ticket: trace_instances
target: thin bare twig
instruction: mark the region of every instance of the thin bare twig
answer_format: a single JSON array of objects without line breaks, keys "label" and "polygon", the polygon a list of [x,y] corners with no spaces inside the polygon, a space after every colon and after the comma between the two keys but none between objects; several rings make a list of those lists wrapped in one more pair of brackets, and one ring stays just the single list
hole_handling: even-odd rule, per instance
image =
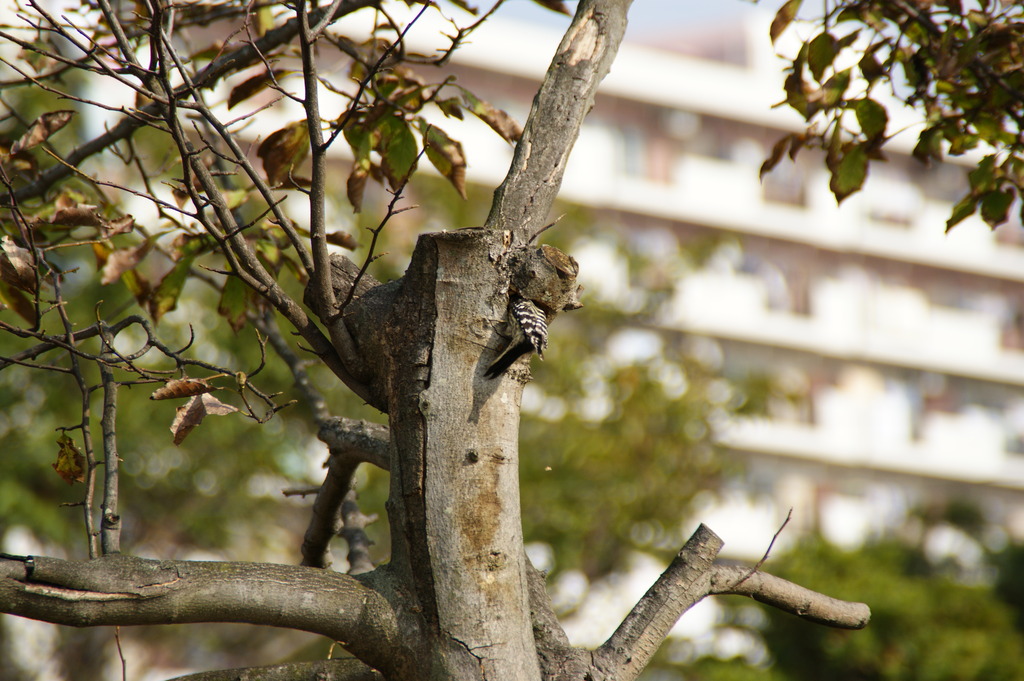
[{"label": "thin bare twig", "polygon": [[782,532],[791,520],[793,512],[793,508],[790,508],[785,519],[771,540],[768,547],[762,557],[732,588],[738,588],[741,584],[758,571],[766,562],[769,557],[771,551]]},{"label": "thin bare twig", "polygon": [[[81,421],[77,428],[81,431],[83,440],[83,453],[86,461],[85,482],[85,491],[83,501],[83,513],[87,539],[89,558],[95,558],[100,555],[93,512],[96,478],[96,462],[91,433],[91,408],[90,404],[91,390],[83,374],[77,353],[70,352],[71,373],[79,390],[81,399]],[[71,347],[75,346],[73,327],[65,309],[65,304],[61,294],[61,276],[58,272],[52,279],[55,291],[56,308],[65,332],[65,343]]]},{"label": "thin bare twig", "polygon": [[[107,555],[120,552],[120,541],[121,519],[118,511],[119,483],[119,460],[116,435],[117,395],[118,385],[114,379],[113,373],[108,365],[99,363],[99,369],[103,394],[103,410],[101,420],[101,425],[103,440],[104,487],[101,508],[101,528],[100,532],[102,554]],[[113,340],[104,338],[104,345]]]},{"label": "thin bare twig", "polygon": [[254,321],[258,329],[265,335],[279,357],[285,362],[292,374],[296,387],[311,411],[318,426],[323,425],[331,416],[322,393],[313,384],[306,369],[305,364],[287,343],[271,311],[269,310],[255,317]]}]

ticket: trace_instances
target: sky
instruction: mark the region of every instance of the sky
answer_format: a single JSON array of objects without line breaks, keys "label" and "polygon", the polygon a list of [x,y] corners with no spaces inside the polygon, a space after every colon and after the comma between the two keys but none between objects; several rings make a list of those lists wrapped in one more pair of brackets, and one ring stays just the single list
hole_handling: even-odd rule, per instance
[{"label": "sky", "polygon": [[[646,33],[663,30],[668,26],[678,26],[737,17],[756,8],[755,3],[748,0],[716,0],[712,2],[703,2],[699,0],[635,0],[629,11],[629,23],[627,29],[627,40],[638,38]],[[532,0],[507,0],[500,10],[502,16],[553,26],[564,26],[569,22],[567,17],[542,7]],[[577,2],[567,2],[571,10],[575,8]],[[760,3],[772,9],[773,3]]]}]

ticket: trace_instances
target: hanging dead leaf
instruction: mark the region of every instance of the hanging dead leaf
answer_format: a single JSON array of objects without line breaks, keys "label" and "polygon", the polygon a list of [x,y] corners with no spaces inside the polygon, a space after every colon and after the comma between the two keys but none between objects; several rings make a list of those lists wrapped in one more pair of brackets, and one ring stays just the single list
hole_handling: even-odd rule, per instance
[{"label": "hanging dead leaf", "polygon": [[70,192],[64,191],[54,200],[54,206],[57,211],[73,207],[79,205],[79,202],[75,195]]},{"label": "hanging dead leaf", "polygon": [[9,285],[0,280],[0,310],[9,308],[31,325],[35,326],[38,322],[37,310],[34,302],[22,293]]},{"label": "hanging dead leaf", "polygon": [[74,197],[67,194],[61,194],[55,202],[55,211],[47,223],[54,226],[72,227],[88,226],[100,228],[100,237],[107,238],[129,232],[134,228],[134,219],[130,214],[111,220],[102,215],[98,207],[94,205],[79,203]]},{"label": "hanging dead leaf", "polygon": [[101,227],[101,238],[109,238],[121,234],[131,232],[134,228],[135,224],[133,215],[126,215],[122,217],[112,220],[105,220]]},{"label": "hanging dead leaf", "polygon": [[55,225],[61,225],[70,227],[83,226],[99,226],[103,223],[103,219],[100,215],[96,206],[84,204],[76,205],[58,209],[50,218],[49,223]]},{"label": "hanging dead leaf", "polygon": [[565,3],[560,0],[534,0],[535,3],[553,11],[570,16],[572,15]]},{"label": "hanging dead leaf", "polygon": [[427,123],[421,130],[427,157],[439,172],[448,179],[463,199],[467,198],[465,187],[466,159],[461,144],[447,135],[443,130]]},{"label": "hanging dead leaf", "polygon": [[277,186],[283,184],[290,178],[296,166],[304,160],[309,151],[309,135],[306,121],[302,120],[291,123],[281,129],[276,131],[260,144],[257,154],[262,161],[270,185]]},{"label": "hanging dead leaf", "polygon": [[517,142],[522,134],[522,126],[506,112],[479,98],[467,90],[463,90],[463,102],[466,108],[488,125],[504,139],[511,143]]},{"label": "hanging dead leaf", "polygon": [[353,213],[359,213],[361,210],[363,198],[369,175],[369,169],[357,164],[352,170],[347,180],[346,190],[348,198],[353,208]]},{"label": "hanging dead leaf", "polygon": [[126,272],[135,268],[148,252],[151,246],[151,242],[147,240],[138,246],[133,248],[118,249],[109,254],[103,267],[100,284],[105,285],[115,282]]},{"label": "hanging dead leaf", "polygon": [[179,445],[195,427],[201,424],[206,415],[225,415],[240,411],[236,408],[221,402],[209,394],[194,395],[186,404],[177,408],[175,417],[170,429],[173,434],[174,445]]},{"label": "hanging dead leaf", "polygon": [[341,247],[350,250],[355,250],[359,245],[356,239],[349,232],[339,231],[328,233],[325,238],[327,243]]},{"label": "hanging dead leaf", "polygon": [[232,108],[239,103],[253,96],[266,88],[286,73],[284,70],[264,70],[259,74],[244,81],[232,89],[229,95],[228,102],[228,109]]},{"label": "hanging dead leaf", "polygon": [[186,203],[189,199],[188,193],[180,188],[176,187],[172,189],[172,196],[179,209],[182,208]]},{"label": "hanging dead leaf", "polygon": [[35,293],[37,288],[35,264],[30,251],[17,245],[10,236],[4,235],[0,241],[0,280],[29,293]]},{"label": "hanging dead leaf", "polygon": [[72,438],[63,432],[57,439],[59,449],[56,462],[51,465],[59,476],[70,485],[76,482],[85,482],[85,459]]},{"label": "hanging dead leaf", "polygon": [[70,122],[75,112],[70,110],[61,110],[44,114],[34,121],[24,135],[15,142],[11,149],[11,153],[15,153],[32,148],[43,142]]},{"label": "hanging dead leaf", "polygon": [[215,388],[209,384],[205,379],[187,378],[175,379],[171,380],[151,394],[150,400],[159,400],[188,397],[201,394],[212,392]]}]

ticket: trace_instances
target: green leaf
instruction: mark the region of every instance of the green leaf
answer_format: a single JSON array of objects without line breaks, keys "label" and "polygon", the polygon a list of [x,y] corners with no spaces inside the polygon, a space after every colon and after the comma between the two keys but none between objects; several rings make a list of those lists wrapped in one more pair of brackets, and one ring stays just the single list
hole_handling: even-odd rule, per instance
[{"label": "green leaf", "polygon": [[824,91],[823,103],[825,107],[833,107],[842,101],[851,79],[851,69],[846,69],[832,76],[823,86],[823,93]]},{"label": "green leaf", "polygon": [[163,278],[157,286],[148,302],[151,316],[156,324],[168,312],[174,310],[188,276],[191,266],[195,259],[193,254],[180,259],[176,264]]},{"label": "green leaf", "polygon": [[857,119],[863,133],[870,140],[875,140],[884,136],[888,120],[887,112],[884,107],[873,99],[867,98],[856,102],[854,106]]},{"label": "green leaf", "polygon": [[130,269],[122,273],[120,276],[121,281],[141,306],[145,306],[151,294],[151,285],[147,279],[134,269]]},{"label": "green leaf", "polygon": [[407,181],[415,166],[418,154],[418,148],[415,137],[406,121],[398,116],[385,116],[378,122],[378,128],[381,134],[381,138],[377,148],[382,160],[381,168],[393,189],[397,189]]},{"label": "green leaf", "polygon": [[972,193],[967,195],[956,204],[953,209],[950,217],[946,223],[946,230],[947,234],[952,228],[975,212],[979,200],[978,196]]},{"label": "green leaf", "polygon": [[282,259],[281,251],[278,245],[270,238],[260,238],[255,241],[254,246],[257,255],[266,267],[275,274],[279,272]]},{"label": "green leaf", "polygon": [[830,189],[840,203],[848,196],[861,188],[867,176],[868,162],[868,157],[865,145],[856,145],[846,151],[834,168],[830,182]]},{"label": "green leaf", "polygon": [[886,69],[880,64],[875,56],[875,50],[883,44],[879,43],[866,50],[858,64],[862,74],[869,84],[873,84],[878,79],[884,77],[886,73]]},{"label": "green leaf", "polygon": [[828,32],[823,32],[810,41],[808,51],[808,65],[812,75],[816,81],[821,82],[821,79],[826,69],[831,66],[837,53],[835,40]]},{"label": "green leaf", "polygon": [[238,276],[228,276],[222,289],[217,309],[218,314],[224,318],[236,333],[245,326],[250,289]]},{"label": "green leaf", "polygon": [[1015,200],[1016,194],[1012,188],[1008,188],[1004,190],[994,190],[987,193],[982,196],[980,208],[981,216],[984,221],[992,227],[995,227],[1007,220],[1009,210]]},{"label": "green leaf", "polygon": [[813,115],[814,110],[810,105],[804,87],[804,81],[798,69],[790,73],[785,80],[784,87],[786,94],[786,103],[807,120]]},{"label": "green leaf", "polygon": [[455,188],[463,199],[467,198],[465,188],[466,158],[461,145],[458,141],[452,139],[441,129],[429,124],[423,124],[420,131],[423,136],[425,152],[428,158],[434,166]]},{"label": "green leaf", "polygon": [[778,11],[771,24],[770,31],[770,37],[773,44],[792,22],[795,18],[802,4],[802,0],[788,0]]},{"label": "green leaf", "polygon": [[990,115],[979,115],[973,120],[973,124],[981,139],[992,144],[1011,143],[1013,140],[1013,136],[1006,133],[1004,129],[1004,120],[1002,117]]},{"label": "green leaf", "polygon": [[968,173],[968,178],[973,193],[979,194],[996,189],[996,168],[995,164],[996,160],[995,155],[990,154],[982,159],[974,169]]},{"label": "green leaf", "polygon": [[935,127],[930,127],[921,132],[919,139],[912,153],[915,158],[921,162],[927,164],[933,161],[942,161],[942,132]]}]

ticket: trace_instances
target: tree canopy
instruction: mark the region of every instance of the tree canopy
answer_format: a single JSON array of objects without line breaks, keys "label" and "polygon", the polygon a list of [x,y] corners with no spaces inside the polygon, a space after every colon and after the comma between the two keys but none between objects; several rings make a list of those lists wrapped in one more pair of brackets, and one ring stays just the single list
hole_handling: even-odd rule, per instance
[{"label": "tree canopy", "polygon": [[[4,189],[0,250],[0,379],[26,390],[4,394],[8,432],[39,418],[17,447],[57,450],[49,471],[28,455],[12,464],[41,493],[3,495],[4,516],[66,544],[72,536],[54,503],[71,503],[84,525],[84,561],[26,554],[0,557],[2,611],[75,626],[242,621],[312,632],[341,643],[354,658],[329,666],[336,678],[636,678],[684,610],[710,594],[743,594],[834,628],[863,628],[870,614],[864,604],[835,601],[759,570],[713,563],[722,541],[703,525],[678,552],[662,576],[604,645],[589,652],[570,646],[525,550],[522,524],[592,576],[616,568],[636,516],[666,525],[698,488],[721,471],[707,456],[707,425],[722,406],[706,398],[710,371],[670,346],[656,362],[672,362],[693,390],[677,393],[642,363],[603,367],[600,377],[613,408],[599,426],[571,407],[553,432],[527,421],[524,441],[546,452],[523,465],[538,502],[520,507],[519,409],[529,372],[522,360],[503,377],[488,380],[482,372],[512,334],[506,313],[511,298],[527,298],[568,333],[551,358],[608,337],[618,310],[600,310],[579,322],[579,267],[569,253],[587,226],[565,224],[544,244],[567,157],[623,34],[628,0],[581,1],[523,125],[460,85],[443,70],[451,55],[502,2],[482,13],[464,3],[375,2],[174,4],[155,0],[128,5],[98,0],[60,13],[30,1],[0,34],[6,42],[0,181]],[[785,138],[764,168],[810,144],[825,148],[837,199],[857,189],[889,136],[886,108],[870,94],[884,80],[902,95],[895,68],[918,69],[906,99],[929,114],[918,156],[928,161],[990,145],[951,221],[977,210],[990,222],[1002,221],[1018,192],[1012,58],[1016,29],[996,29],[1015,15],[982,2],[989,23],[955,5],[845,3],[827,10],[820,35],[804,43],[787,82],[787,103],[826,129]],[[437,192],[436,180],[417,189],[414,174],[429,164],[454,196],[467,197],[467,150],[450,130],[472,116],[514,147],[511,168],[476,225],[411,218],[411,198]],[[304,439],[315,432],[329,451],[324,484],[275,499],[279,486],[308,474]],[[576,379],[545,367],[542,398],[586,398]],[[435,52],[418,55],[407,38],[429,16],[443,25]],[[603,458],[585,486],[561,487],[540,466],[577,478],[595,451]],[[226,559],[301,560],[302,564],[189,561],[214,544]],[[335,535],[347,540],[346,574],[330,569]],[[788,2],[771,29],[776,38],[796,19],[799,3]],[[365,509],[352,491],[363,475],[377,486]],[[322,675],[322,664],[257,672]],[[241,522],[217,514],[225,498],[234,500]],[[929,23],[950,29],[946,44],[930,33]],[[960,54],[954,66],[940,58],[942,44]],[[863,53],[857,67],[842,65],[855,49]],[[404,253],[381,258],[393,244]],[[371,530],[372,514],[388,517]],[[314,495],[311,511],[297,501]]]},{"label": "tree canopy", "polygon": [[[942,161],[948,156],[966,159],[968,188],[947,221],[947,230],[976,213],[993,227],[1006,221],[1024,186],[1024,75],[1020,66],[1024,39],[1024,10],[1019,3],[946,1],[930,3],[862,0],[825,3],[823,12],[808,8],[799,0],[789,0],[781,6],[770,29],[773,41],[779,41],[795,23],[809,27],[788,63],[784,102],[809,122],[808,131],[782,137],[763,167],[764,174],[787,155],[794,156],[804,147],[821,148],[831,175],[831,188],[839,202],[863,186],[871,161],[884,161],[886,144],[899,134],[917,136],[912,155],[926,165]],[[892,109],[906,104],[921,116],[910,131],[891,124]]]}]

